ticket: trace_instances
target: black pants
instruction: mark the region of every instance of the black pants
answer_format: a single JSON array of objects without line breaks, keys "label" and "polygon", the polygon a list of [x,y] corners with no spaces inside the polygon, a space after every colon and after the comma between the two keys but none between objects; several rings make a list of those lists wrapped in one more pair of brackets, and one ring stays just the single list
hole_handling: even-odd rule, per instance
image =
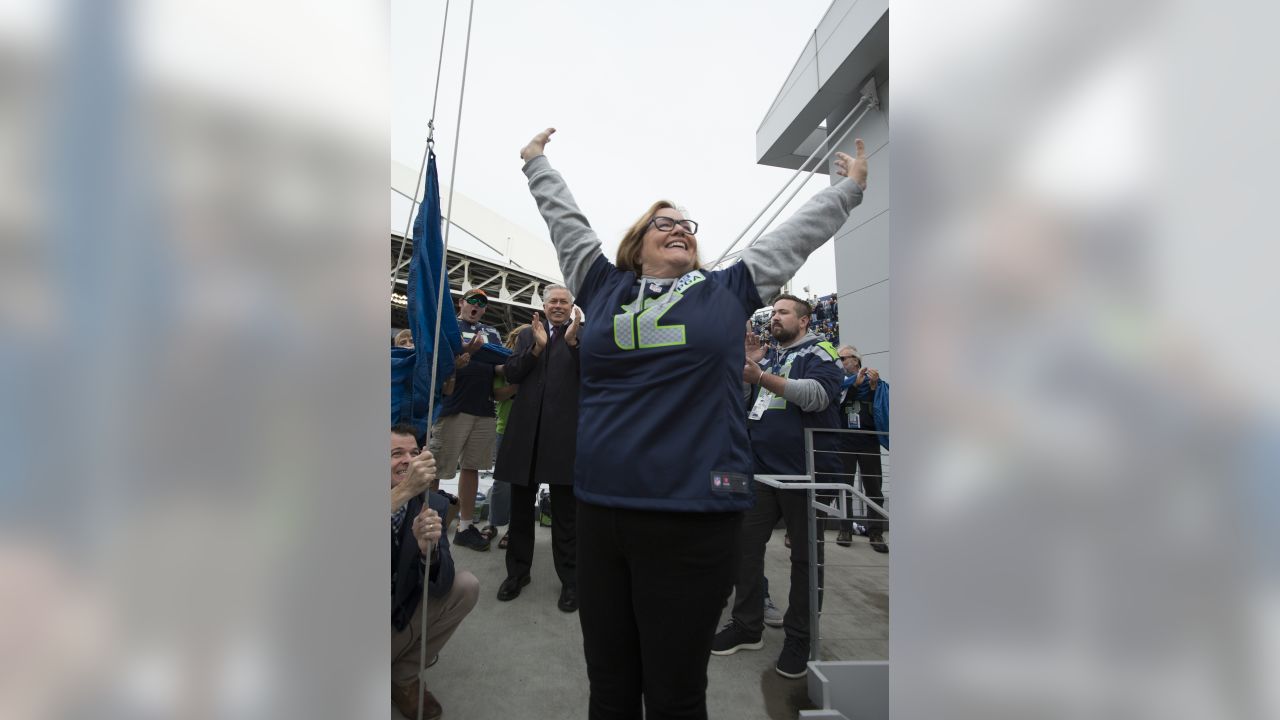
[{"label": "black pants", "polygon": [[[577,557],[576,502],[571,485],[550,485],[552,523],[552,543],[553,559],[557,574],[562,584],[569,587],[577,587]],[[508,545],[505,557],[508,577],[521,577],[529,574],[532,566],[534,543],[534,507],[538,486],[511,484],[511,505],[512,509]]]},{"label": "black pants", "polygon": [[[881,506],[885,507],[882,485],[883,478],[880,445],[876,436],[851,434],[849,442],[844,449],[848,454],[841,455],[844,466],[844,480],[852,485],[854,481],[853,475],[856,469],[860,467],[862,475],[863,491],[869,499]],[[866,524],[869,533],[881,533],[887,530],[887,522],[882,514],[868,506]]]},{"label": "black pants", "polygon": [[[735,592],[733,618],[749,632],[759,635],[763,630],[764,596],[764,565],[765,547],[779,518],[783,518],[791,539],[790,557],[791,561],[790,590],[784,624],[786,636],[808,642],[810,635],[809,619],[808,514],[808,492],[803,490],[780,490],[757,482],[755,486],[756,500],[754,507],[745,514],[742,526],[742,548]],[[818,542],[817,562],[823,563],[823,543]],[[822,587],[823,575],[819,566],[818,585]]]},{"label": "black pants", "polygon": [[707,667],[719,617],[734,580],[742,513],[688,513],[630,510],[603,507],[579,502],[579,613],[590,685],[589,719],[594,720],[633,720],[706,719]]}]

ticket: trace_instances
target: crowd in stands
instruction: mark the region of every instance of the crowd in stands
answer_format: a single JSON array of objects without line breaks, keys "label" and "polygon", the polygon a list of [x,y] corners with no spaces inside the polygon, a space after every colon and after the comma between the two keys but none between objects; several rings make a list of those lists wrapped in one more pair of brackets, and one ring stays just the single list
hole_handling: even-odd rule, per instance
[{"label": "crowd in stands", "polygon": [[[813,309],[810,331],[826,342],[838,343],[840,338],[838,315],[838,304],[835,292],[820,297],[812,296],[806,300]],[[770,307],[754,315],[751,322],[753,331],[767,347],[775,346],[772,340],[769,327]]]}]

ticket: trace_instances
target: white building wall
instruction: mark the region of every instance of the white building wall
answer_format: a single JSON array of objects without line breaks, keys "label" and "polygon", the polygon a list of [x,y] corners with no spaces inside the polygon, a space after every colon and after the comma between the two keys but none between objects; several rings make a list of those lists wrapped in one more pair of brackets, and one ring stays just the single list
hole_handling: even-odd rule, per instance
[{"label": "white building wall", "polygon": [[[868,188],[860,205],[834,237],[840,337],[841,344],[855,345],[864,358],[864,365],[878,370],[887,379],[892,379],[890,351],[889,303],[890,291],[890,212],[889,193],[891,168],[888,117],[889,86],[885,81],[877,85],[880,107],[870,110],[838,150],[854,155],[854,137],[861,137],[866,144],[869,167]],[[849,105],[836,109],[826,123],[834,128],[853,106]],[[833,175],[832,181],[842,179]]]}]

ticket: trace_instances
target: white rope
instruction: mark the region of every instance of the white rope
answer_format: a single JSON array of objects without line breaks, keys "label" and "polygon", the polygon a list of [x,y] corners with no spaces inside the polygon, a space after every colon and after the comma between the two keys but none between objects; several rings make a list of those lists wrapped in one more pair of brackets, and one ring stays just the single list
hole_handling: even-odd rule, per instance
[{"label": "white rope", "polygon": [[[823,158],[808,171],[809,175],[778,210],[785,208],[798,191],[803,187],[836,147],[843,140],[843,136],[834,143],[829,143],[830,137],[840,131],[858,109],[870,101],[870,97],[864,95],[828,135],[826,139],[802,162],[796,171],[783,185],[775,195],[762,208],[757,214],[711,266],[713,268],[718,267],[762,216],[777,200],[800,174],[805,171],[806,167],[822,147],[827,146],[831,148]],[[862,115],[859,115],[858,119],[844,131],[845,135],[854,128],[861,119]],[[765,223],[764,229],[776,218],[778,212]],[[748,246],[762,233],[763,229],[751,241]]]},{"label": "white rope", "polygon": [[[448,285],[447,266],[447,257],[450,230],[453,222],[446,223],[441,255],[434,337],[432,343],[431,391],[429,397],[427,418],[428,422],[427,440],[429,447],[432,429],[431,421],[434,415],[436,377],[440,350],[440,330],[443,308],[443,303]],[[451,218],[453,196],[456,183],[456,170],[463,106],[465,97],[466,77],[469,59],[469,51],[475,0],[470,1],[462,77],[450,174],[449,193],[446,216]],[[422,603],[422,638],[418,676],[419,680],[418,720],[422,720],[425,685],[420,681],[426,666],[426,640],[428,628],[427,606],[430,569],[430,553],[428,559],[427,575],[424,579]],[[443,517],[441,533],[447,533],[448,528],[443,526]]]},{"label": "white rope", "polygon": [[392,268],[390,281],[391,285],[390,289],[394,294],[396,277],[400,269],[407,238],[411,228],[415,209],[419,205],[418,193],[421,186],[428,157],[434,145],[434,128],[444,49],[449,7],[449,0],[446,0],[446,4],[442,26],[442,38],[440,44],[440,54],[438,60],[432,110],[428,125],[429,132],[420,167],[404,230],[401,239],[397,258]]}]

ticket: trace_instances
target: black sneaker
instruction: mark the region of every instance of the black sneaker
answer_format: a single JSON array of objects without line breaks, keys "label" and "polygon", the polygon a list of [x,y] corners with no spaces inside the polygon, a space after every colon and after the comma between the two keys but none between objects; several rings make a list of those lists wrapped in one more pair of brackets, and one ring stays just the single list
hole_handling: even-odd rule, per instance
[{"label": "black sneaker", "polygon": [[760,650],[763,646],[762,633],[752,634],[735,620],[731,620],[714,636],[711,654],[724,656],[733,654],[741,650]]},{"label": "black sneaker", "polygon": [[805,677],[807,673],[807,663],[809,659],[809,642],[787,637],[784,641],[784,645],[775,667],[776,672],[781,676],[794,679]]},{"label": "black sneaker", "polygon": [[473,524],[464,530],[459,530],[455,533],[454,544],[458,546],[465,547],[478,551],[486,551],[490,549],[490,541],[482,535],[480,531]]},{"label": "black sneaker", "polygon": [[875,532],[877,533],[869,533],[868,537],[871,548],[877,552],[887,554],[889,550],[887,545],[884,541],[882,533]]}]

